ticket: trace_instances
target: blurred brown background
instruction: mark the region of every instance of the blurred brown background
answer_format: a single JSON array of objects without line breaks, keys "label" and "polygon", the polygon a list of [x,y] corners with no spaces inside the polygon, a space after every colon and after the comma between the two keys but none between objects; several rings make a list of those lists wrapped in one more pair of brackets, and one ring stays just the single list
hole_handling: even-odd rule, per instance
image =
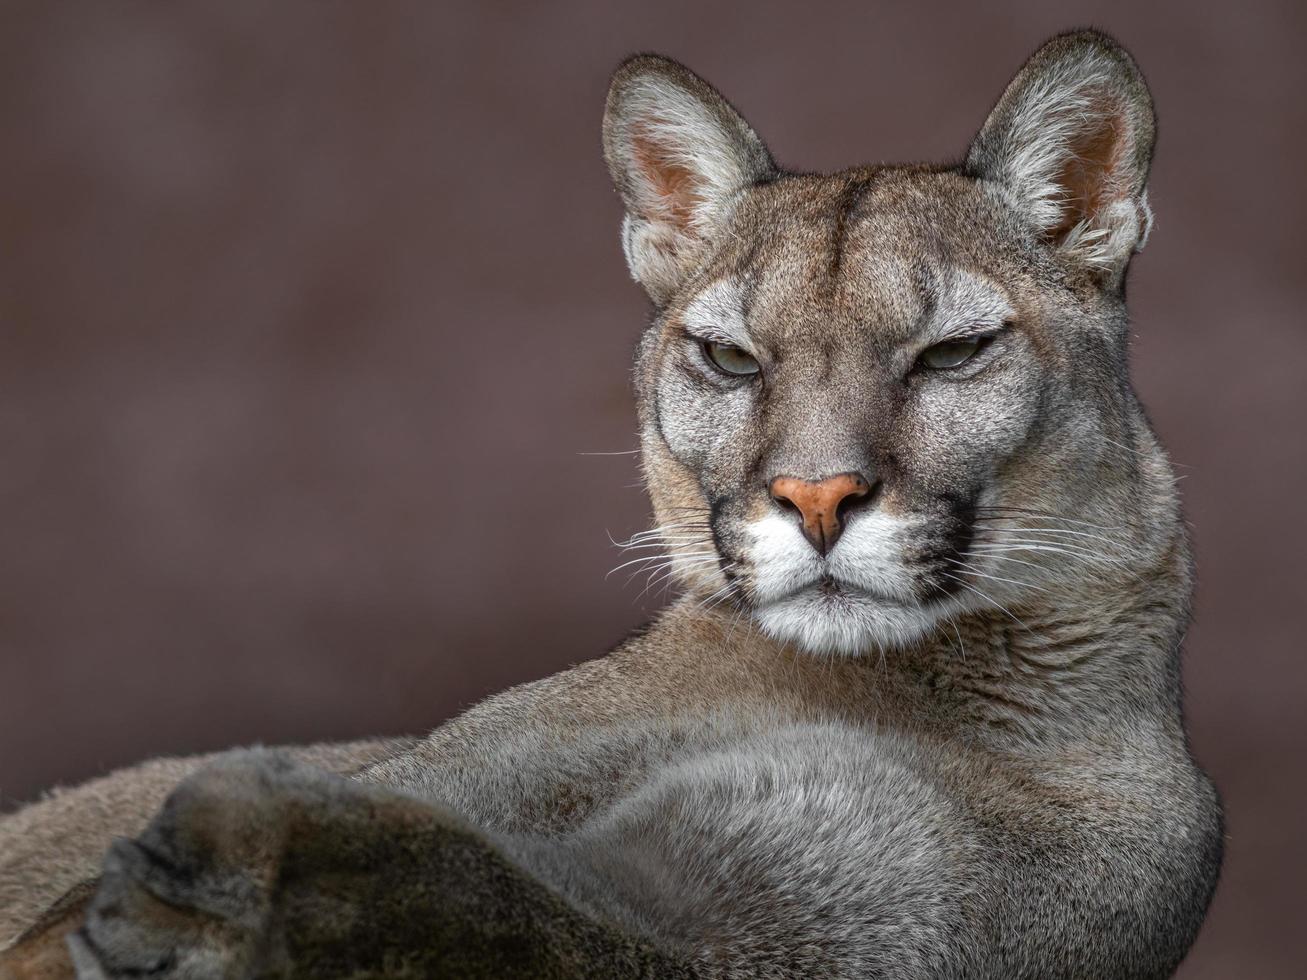
[{"label": "blurred brown background", "polygon": [[608,569],[620,560],[607,539],[640,529],[646,513],[632,456],[598,455],[635,446],[627,363],[647,310],[619,257],[619,208],[599,156],[598,127],[607,73],[625,53],[652,48],[684,59],[733,98],[789,167],[823,170],[863,161],[957,157],[1014,69],[1047,34],[1089,22],[1114,32],[1136,53],[1151,81],[1162,121],[1151,193],[1159,224],[1132,280],[1137,383],[1181,469],[1202,578],[1188,654],[1189,713],[1197,752],[1223,788],[1230,816],[1227,870],[1211,917],[1182,977],[1300,977],[1305,745],[1302,574],[1307,289],[1303,289],[1304,15],[1301,3],[852,4],[548,3],[34,3],[0,7],[0,809],[139,757],[249,743],[422,731],[489,692],[599,654],[657,605]]}]

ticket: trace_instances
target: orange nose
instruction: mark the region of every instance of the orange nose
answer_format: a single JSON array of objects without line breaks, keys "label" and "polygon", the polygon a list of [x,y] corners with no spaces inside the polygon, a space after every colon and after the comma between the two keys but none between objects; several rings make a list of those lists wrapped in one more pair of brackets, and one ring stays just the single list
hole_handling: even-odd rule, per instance
[{"label": "orange nose", "polygon": [[817,481],[811,481],[785,476],[776,477],[770,483],[770,494],[775,501],[798,511],[802,519],[801,525],[803,533],[814,549],[824,556],[834,545],[842,532],[841,511],[847,504],[870,494],[872,486],[858,473],[844,473]]}]

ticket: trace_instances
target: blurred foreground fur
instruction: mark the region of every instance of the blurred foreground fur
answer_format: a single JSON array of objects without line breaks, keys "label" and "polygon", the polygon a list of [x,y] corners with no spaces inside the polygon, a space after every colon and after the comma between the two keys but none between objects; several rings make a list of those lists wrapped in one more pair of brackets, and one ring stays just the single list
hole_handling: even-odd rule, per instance
[{"label": "blurred foreground fur", "polygon": [[[783,172],[739,113],[678,63],[647,55],[628,60],[614,76],[604,121],[605,156],[625,206],[623,244],[631,270],[656,306],[635,365],[643,460],[658,526],[626,543],[641,564],[674,577],[684,594],[649,627],[604,658],[495,696],[412,744],[345,747],[335,759],[255,753],[132,771],[23,811],[0,824],[0,888],[12,933],[69,888],[66,899],[0,959],[6,977],[249,977],[1058,978],[1160,978],[1174,972],[1201,925],[1221,862],[1221,813],[1214,789],[1187,752],[1178,667],[1191,587],[1190,555],[1171,469],[1128,382],[1127,266],[1152,226],[1145,188],[1155,132],[1151,99],[1133,60],[1108,37],[1084,31],[1049,41],[1011,82],[959,166],[860,167],[827,177]],[[88,906],[89,880],[109,832],[135,836],[112,845]],[[195,768],[142,833],[139,829],[180,769]],[[106,813],[76,806],[78,795],[116,799]]]}]

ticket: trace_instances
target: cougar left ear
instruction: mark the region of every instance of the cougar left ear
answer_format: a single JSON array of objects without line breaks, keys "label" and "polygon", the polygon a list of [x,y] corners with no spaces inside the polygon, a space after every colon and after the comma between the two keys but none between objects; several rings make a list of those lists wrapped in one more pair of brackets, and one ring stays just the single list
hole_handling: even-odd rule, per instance
[{"label": "cougar left ear", "polygon": [[674,60],[642,54],[627,60],[616,70],[610,86],[603,123],[604,154],[614,182],[625,203],[627,215],[623,224],[623,245],[632,276],[643,285],[655,303],[666,303],[722,231],[740,191],[776,175],[776,168],[764,144],[736,110],[708,84]]},{"label": "cougar left ear", "polygon": [[1155,137],[1155,120],[1151,97],[1141,73],[1130,56],[1115,40],[1094,30],[1058,36],[1039,49],[1009,84],[968,151],[965,169],[970,175],[1000,185],[1030,224],[1070,258],[1118,278],[1133,252],[1144,246],[1152,221],[1145,188]]}]

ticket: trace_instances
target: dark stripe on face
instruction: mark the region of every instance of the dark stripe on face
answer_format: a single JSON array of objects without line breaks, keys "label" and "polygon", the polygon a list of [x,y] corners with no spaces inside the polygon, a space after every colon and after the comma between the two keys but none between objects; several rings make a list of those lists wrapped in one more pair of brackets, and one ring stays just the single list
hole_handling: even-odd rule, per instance
[{"label": "dark stripe on face", "polygon": [[954,501],[953,506],[953,517],[954,525],[949,543],[954,552],[954,557],[961,559],[965,557],[968,553],[975,535],[974,523],[976,518],[975,501],[974,496],[964,501]]},{"label": "dark stripe on face", "polygon": [[920,259],[913,265],[913,272],[917,287],[923,306],[919,319],[919,324],[924,324],[929,321],[934,314],[939,304],[940,286],[936,275],[929,262],[924,259]]},{"label": "dark stripe on face", "polygon": [[717,563],[719,568],[728,581],[732,581],[734,573],[730,569],[730,563],[725,560],[726,552],[723,541],[718,531],[719,519],[729,498],[724,495],[720,495],[709,497],[706,489],[701,482],[700,491],[708,500],[708,525],[718,559]]},{"label": "dark stripe on face", "polygon": [[660,440],[667,449],[668,453],[672,455],[670,446],[662,422],[661,409],[656,395],[649,399],[649,407],[651,411],[654,426]]},{"label": "dark stripe on face", "polygon": [[837,201],[828,262],[828,273],[832,282],[838,279],[843,263],[843,253],[846,245],[848,230],[852,213],[872,183],[872,177],[849,181]]},{"label": "dark stripe on face", "polygon": [[942,573],[962,574],[952,561],[966,559],[974,539],[976,514],[975,503],[978,491],[964,497],[953,496],[943,501],[948,509],[939,516],[932,542],[926,545],[929,551],[921,557],[918,566],[918,587],[913,590],[925,605],[963,591],[963,587],[953,579]]}]

